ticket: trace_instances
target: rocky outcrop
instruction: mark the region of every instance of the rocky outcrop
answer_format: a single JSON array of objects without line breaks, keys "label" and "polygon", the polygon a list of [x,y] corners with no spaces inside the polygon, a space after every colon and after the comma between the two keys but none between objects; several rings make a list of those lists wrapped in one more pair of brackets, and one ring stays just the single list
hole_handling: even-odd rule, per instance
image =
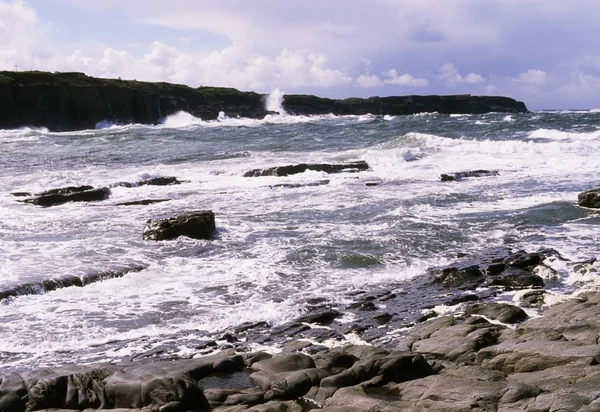
[{"label": "rocky outcrop", "polygon": [[548,249],[537,252],[529,253],[525,251],[517,251],[509,254],[499,253],[477,261],[467,260],[448,266],[430,269],[431,282],[446,288],[454,288],[464,290],[471,290],[482,286],[500,287],[507,290],[535,288],[540,288],[544,286],[544,279],[537,273],[550,273],[551,269],[543,264],[544,259],[551,257],[556,259],[560,257],[555,250]]},{"label": "rocky outcrop", "polygon": [[26,199],[23,202],[41,206],[48,207],[63,204],[69,202],[80,202],[101,201],[109,198],[111,192],[109,188],[105,187],[96,189],[91,186],[80,186],[78,187],[69,187],[49,190],[41,193],[32,198]]},{"label": "rocky outcrop", "polygon": [[170,240],[182,236],[186,236],[195,239],[211,239],[216,229],[214,213],[208,210],[204,210],[185,213],[175,217],[159,220],[148,220],[143,232],[143,240]]},{"label": "rocky outcrop", "polygon": [[[96,128],[96,123],[105,122],[120,124],[138,123],[145,124],[156,124],[166,117],[183,110],[204,120],[215,120],[221,111],[232,117],[264,118],[269,112],[265,108],[265,96],[254,92],[243,92],[230,88],[203,87],[195,88],[177,84],[143,82],[127,80],[93,78],[80,73],[16,72],[5,71],[0,73],[0,128],[7,129],[25,126],[46,127],[52,131],[64,131]],[[307,95],[286,95],[283,104],[285,110],[289,113],[300,115],[329,114],[346,115],[376,114],[381,115],[398,115],[425,112],[452,113],[527,112],[524,103],[505,97],[460,95],[446,96],[416,96],[357,98],[336,100]]]},{"label": "rocky outcrop", "polygon": [[474,177],[480,177],[497,176],[499,175],[498,171],[482,170],[475,170],[473,171],[469,171],[457,172],[450,174],[441,174],[441,181],[457,181],[461,180],[465,178]]},{"label": "rocky outcrop", "polygon": [[578,196],[578,203],[580,206],[592,208],[600,208],[600,188],[595,189],[580,193]]},{"label": "rocky outcrop", "polygon": [[271,167],[264,169],[255,169],[244,173],[244,177],[273,176],[287,176],[306,172],[307,171],[313,171],[329,173],[354,172],[366,171],[370,168],[365,161],[356,161],[342,164],[305,164],[305,163],[293,165]]},{"label": "rocky outcrop", "polygon": [[[349,345],[330,349],[323,347],[311,354],[306,351],[312,347],[307,341],[291,341],[279,355],[260,352],[240,353],[233,348],[209,356],[163,361],[140,360],[114,364],[0,371],[0,411],[21,412],[48,409],[76,410],[95,409],[142,409],[161,412],[180,411],[303,411],[318,409],[328,412],[341,411],[493,411],[597,411],[600,407],[600,346],[597,341],[600,330],[600,292],[590,292],[554,306],[539,317],[525,320],[518,308],[507,304],[479,304],[468,306],[462,314],[441,317],[422,323],[397,335],[389,349],[359,345]],[[496,322],[502,320],[522,322],[511,327]]]}]

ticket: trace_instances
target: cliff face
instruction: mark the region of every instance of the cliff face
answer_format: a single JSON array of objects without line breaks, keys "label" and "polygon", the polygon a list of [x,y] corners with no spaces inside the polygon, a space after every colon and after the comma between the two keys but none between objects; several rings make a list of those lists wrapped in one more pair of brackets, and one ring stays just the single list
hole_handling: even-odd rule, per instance
[{"label": "cliff face", "polygon": [[[156,124],[166,117],[179,111],[185,111],[204,120],[216,119],[221,110],[231,117],[263,118],[268,113],[264,106],[265,96],[252,92],[243,92],[230,88],[201,87],[196,89],[182,85],[94,78],[80,73],[16,72],[0,72],[0,128],[7,129],[25,126],[46,127],[53,131],[77,130],[94,128],[100,122]],[[335,100],[304,95],[285,95],[284,110],[294,114],[387,114],[394,115],[436,111],[442,113],[527,112],[525,105],[510,98],[502,97],[485,97],[465,95],[453,96],[414,96]]]}]

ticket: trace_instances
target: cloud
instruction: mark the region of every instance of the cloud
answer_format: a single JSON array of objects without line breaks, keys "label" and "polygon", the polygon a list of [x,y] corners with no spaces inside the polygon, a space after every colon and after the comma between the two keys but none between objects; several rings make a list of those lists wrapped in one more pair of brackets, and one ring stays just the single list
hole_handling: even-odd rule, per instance
[{"label": "cloud", "polygon": [[546,84],[549,80],[548,74],[546,72],[539,70],[530,69],[525,72],[518,75],[514,80],[515,82],[530,85],[540,86]]},{"label": "cloud", "polygon": [[453,64],[449,63],[445,63],[439,70],[439,76],[442,81],[448,85],[465,84],[475,84],[484,83],[485,79],[481,75],[474,73],[469,73],[465,76],[461,76],[458,71]]},{"label": "cloud", "polygon": [[396,69],[389,69],[381,73],[382,77],[374,75],[364,74],[357,78],[356,83],[363,88],[372,88],[381,87],[385,85],[394,85],[410,87],[425,87],[429,85],[429,81],[424,78],[416,78],[409,74],[408,73],[400,75],[398,74]]},{"label": "cloud", "polygon": [[429,85],[429,80],[422,78],[416,78],[409,74],[398,75],[397,71],[395,69],[391,69],[383,73],[385,77],[384,82],[385,84],[406,86],[413,87],[424,87]]},{"label": "cloud", "polygon": [[[422,93],[433,94],[453,92],[505,94],[548,107],[574,102],[585,95],[588,102],[600,101],[596,79],[600,77],[600,58],[594,43],[588,40],[600,36],[600,27],[596,21],[600,6],[598,0],[579,0],[576,8],[563,0],[532,0],[525,2],[498,0],[331,0],[324,2],[313,0],[168,0],[96,0],[92,1],[64,0],[0,0],[0,53],[0,69],[15,68],[65,71],[78,70],[93,75],[186,83],[192,85],[221,85],[266,92],[278,86],[289,92],[308,92],[333,97],[367,95],[369,89],[380,88],[380,93],[393,94],[404,88],[417,88]],[[106,35],[106,27],[98,22],[110,21],[110,35]],[[372,62],[365,72],[365,60]]]}]

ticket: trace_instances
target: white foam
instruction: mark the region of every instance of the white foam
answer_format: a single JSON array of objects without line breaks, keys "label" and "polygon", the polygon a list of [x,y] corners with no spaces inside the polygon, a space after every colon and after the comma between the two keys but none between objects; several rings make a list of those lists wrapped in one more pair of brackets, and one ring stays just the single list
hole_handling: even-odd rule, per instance
[{"label": "white foam", "polygon": [[280,115],[287,115],[287,113],[283,107],[284,94],[278,87],[269,94],[266,100],[266,110],[276,112]]}]

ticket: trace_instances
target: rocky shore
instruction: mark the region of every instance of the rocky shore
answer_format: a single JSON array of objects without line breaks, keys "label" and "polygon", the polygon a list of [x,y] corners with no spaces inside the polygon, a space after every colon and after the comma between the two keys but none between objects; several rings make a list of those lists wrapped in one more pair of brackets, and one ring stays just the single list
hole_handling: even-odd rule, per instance
[{"label": "rocky shore", "polygon": [[[2,71],[0,75],[0,129],[9,129],[24,127],[46,127],[51,131],[69,131],[95,128],[98,123],[105,122],[117,124],[139,123],[144,124],[156,124],[168,116],[183,110],[204,120],[215,120],[222,111],[230,117],[264,118],[269,112],[265,107],[266,96],[252,92],[244,92],[231,88],[204,87],[194,88],[183,85],[144,82],[131,80],[93,78],[80,73],[18,72]],[[406,96],[372,97],[367,99],[353,98],[338,100],[306,95],[286,95],[282,105],[289,114],[302,115],[328,114],[345,115],[375,114],[380,115],[401,115],[425,112],[435,112],[447,114],[462,114],[496,112],[522,113],[527,111],[525,104],[508,97],[459,95],[437,96]]]},{"label": "rocky shore", "polygon": [[[147,410],[165,412],[194,411],[365,411],[530,411],[543,412],[600,411],[600,291],[582,293],[555,304],[547,298],[556,275],[551,265],[560,260],[572,270],[586,275],[597,273],[596,257],[580,262],[569,262],[553,249],[546,248],[531,252],[503,248],[475,256],[464,255],[448,266],[431,268],[423,277],[409,282],[382,285],[369,290],[339,291],[345,304],[333,307],[330,302],[309,298],[304,315],[279,326],[262,322],[238,325],[212,336],[191,331],[185,339],[164,337],[162,344],[109,363],[102,363],[101,353],[89,364],[24,369],[0,368],[0,412],[19,412],[43,410]],[[207,240],[219,234],[213,211],[201,210],[159,220],[148,220],[141,236],[150,241],[175,239],[178,235]],[[0,298],[9,300],[23,294],[38,293],[64,287],[83,287],[89,284],[144,269],[140,267],[91,275],[85,279],[73,277],[20,286],[0,293]],[[284,176],[309,170],[331,173],[367,171],[367,163],[286,165],[248,171],[245,177]],[[35,196],[24,202],[43,207],[70,201],[97,201],[93,187],[81,186],[47,190],[39,194],[12,193],[16,196]],[[456,182],[469,178],[493,178],[498,172],[478,170],[442,175],[442,181]],[[160,177],[132,183],[120,182],[109,186],[127,187],[182,184],[176,177]],[[597,208],[598,188],[579,194],[578,201],[581,207]]]},{"label": "rocky shore", "polygon": [[522,309],[506,304],[469,304],[458,314],[425,321],[397,336],[386,349],[364,345],[345,345],[337,348],[315,347],[307,339],[291,340],[275,355],[264,352],[246,352],[227,349],[213,355],[174,360],[157,360],[147,359],[119,364],[103,364],[0,372],[0,411],[13,412],[53,409],[72,410],[101,409],[145,409],[161,411],[306,411],[316,409],[332,411],[600,411],[600,347],[598,340],[600,329],[600,292],[590,292],[553,306],[539,317],[523,321]]}]

